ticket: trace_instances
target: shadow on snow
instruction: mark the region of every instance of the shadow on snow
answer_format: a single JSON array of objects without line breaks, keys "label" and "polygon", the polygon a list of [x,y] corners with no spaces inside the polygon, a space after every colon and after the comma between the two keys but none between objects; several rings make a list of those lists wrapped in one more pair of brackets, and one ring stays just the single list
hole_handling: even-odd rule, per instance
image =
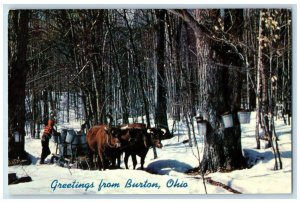
[{"label": "shadow on snow", "polygon": [[[244,149],[244,155],[247,161],[248,165],[250,168],[260,161],[267,162],[275,158],[272,151],[266,151],[260,152],[259,150],[251,149]],[[292,152],[290,151],[281,151],[280,153],[282,158],[291,158],[292,156]]]},{"label": "shadow on snow", "polygon": [[170,173],[170,172],[174,171],[182,173],[186,172],[188,170],[193,168],[192,166],[183,162],[181,162],[177,160],[160,160],[151,163],[148,165],[146,170],[149,172],[162,175],[169,175]]}]

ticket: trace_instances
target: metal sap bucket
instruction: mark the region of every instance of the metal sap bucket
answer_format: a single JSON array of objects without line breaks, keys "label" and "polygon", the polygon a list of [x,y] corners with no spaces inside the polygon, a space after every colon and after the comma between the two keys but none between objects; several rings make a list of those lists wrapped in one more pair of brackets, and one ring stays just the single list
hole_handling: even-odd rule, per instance
[{"label": "metal sap bucket", "polygon": [[59,143],[58,141],[59,144],[64,143],[65,143],[67,134],[67,129],[61,129],[61,135],[59,141],[58,139]]},{"label": "metal sap bucket", "polygon": [[69,129],[67,130],[66,143],[73,144],[77,144],[78,142],[77,135],[75,131],[73,130],[75,129]]},{"label": "metal sap bucket", "polygon": [[205,136],[207,133],[207,123],[208,122],[202,121],[198,123],[199,127],[199,133],[201,136]]},{"label": "metal sap bucket", "polygon": [[234,126],[233,121],[233,115],[231,114],[225,114],[227,115],[222,115],[222,118],[224,125],[225,128],[230,128]]},{"label": "metal sap bucket", "polygon": [[16,143],[22,142],[22,138],[21,134],[17,131],[15,131],[14,134],[14,138]]},{"label": "metal sap bucket", "polygon": [[251,112],[243,111],[239,112],[238,113],[238,118],[240,123],[242,124],[246,124],[250,123],[250,120]]}]

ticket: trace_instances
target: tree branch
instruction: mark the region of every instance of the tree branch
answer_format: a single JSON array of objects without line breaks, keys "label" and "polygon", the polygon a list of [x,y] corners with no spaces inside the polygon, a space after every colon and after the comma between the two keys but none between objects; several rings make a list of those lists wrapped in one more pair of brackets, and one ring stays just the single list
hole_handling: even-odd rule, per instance
[{"label": "tree branch", "polygon": [[186,9],[169,9],[168,11],[178,16],[183,19],[186,23],[188,23],[190,27],[194,30],[195,34],[199,36],[203,33],[208,34],[206,35],[211,35],[212,33],[211,31],[204,26],[204,24],[202,24],[195,19]]},{"label": "tree branch", "polygon": [[203,24],[202,23],[197,21],[186,9],[169,9],[168,11],[178,16],[184,20],[194,31],[196,36],[199,37],[204,34],[206,34],[208,38],[212,39],[216,41],[220,41],[224,43],[230,47],[239,57],[242,61],[245,61],[243,54],[240,52],[239,53],[238,47],[237,49],[238,43],[237,45],[231,42],[223,35],[223,38],[219,38],[215,36],[217,35],[209,29]]}]

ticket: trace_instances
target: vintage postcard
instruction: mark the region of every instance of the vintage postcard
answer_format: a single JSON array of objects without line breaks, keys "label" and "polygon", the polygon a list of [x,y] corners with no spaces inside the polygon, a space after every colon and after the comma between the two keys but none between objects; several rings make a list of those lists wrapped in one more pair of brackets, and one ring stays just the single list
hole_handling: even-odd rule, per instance
[{"label": "vintage postcard", "polygon": [[7,9],[5,16],[7,27],[7,48],[8,115],[7,158],[7,169],[4,174],[7,178],[7,197],[55,195],[124,195],[166,195],[170,194],[199,195],[204,199],[208,195],[281,195],[288,198],[293,194],[293,155],[292,148],[293,132],[292,83],[294,58],[293,51],[295,7],[290,5],[275,8],[267,7],[263,8],[195,7],[145,8],[141,9],[128,7],[112,9],[99,7],[67,8],[56,9],[46,8],[22,9]]}]

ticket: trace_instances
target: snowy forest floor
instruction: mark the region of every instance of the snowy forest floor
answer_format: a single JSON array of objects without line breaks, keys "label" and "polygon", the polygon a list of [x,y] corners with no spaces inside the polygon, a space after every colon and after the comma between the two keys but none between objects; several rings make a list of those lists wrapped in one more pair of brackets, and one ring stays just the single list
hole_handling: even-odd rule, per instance
[{"label": "snowy forest floor", "polygon": [[[129,170],[123,169],[108,170],[102,171],[95,170],[69,169],[53,164],[39,165],[39,159],[41,151],[41,143],[39,139],[33,139],[26,136],[25,148],[30,155],[32,160],[32,165],[16,166],[12,166],[8,167],[8,173],[16,173],[18,177],[30,176],[33,181],[8,186],[8,191],[9,195],[34,195],[53,194],[57,195],[64,194],[163,194],[205,194],[202,178],[199,174],[186,174],[188,170],[198,167],[198,160],[196,147],[189,147],[187,143],[182,142],[188,138],[186,125],[179,122],[179,131],[174,132],[174,137],[170,139],[162,141],[164,147],[161,149],[157,149],[158,158],[153,160],[153,152],[150,148],[145,161],[145,166],[146,170],[133,170],[131,159],[129,159]],[[224,173],[218,172],[205,175],[206,181],[207,194],[233,194],[237,193],[246,194],[260,194],[264,195],[269,194],[291,194],[293,189],[292,180],[293,173],[292,160],[292,139],[291,126],[285,125],[283,120],[276,120],[276,130],[279,140],[279,145],[283,166],[282,170],[273,170],[275,164],[271,148],[257,150],[255,138],[255,113],[252,112],[250,124],[245,124],[241,125],[242,131],[242,144],[243,152],[251,168]],[[203,141],[203,137],[197,135],[198,146],[200,150],[200,157],[201,159],[204,146]],[[51,152],[55,152],[55,143],[51,140],[50,145]],[[133,187],[133,183],[138,183],[139,187]],[[76,125],[70,124],[69,127],[76,127],[81,125]],[[47,156],[46,162],[50,161],[51,156]],[[120,167],[125,168],[123,160]],[[141,167],[138,163],[137,168]]]}]

